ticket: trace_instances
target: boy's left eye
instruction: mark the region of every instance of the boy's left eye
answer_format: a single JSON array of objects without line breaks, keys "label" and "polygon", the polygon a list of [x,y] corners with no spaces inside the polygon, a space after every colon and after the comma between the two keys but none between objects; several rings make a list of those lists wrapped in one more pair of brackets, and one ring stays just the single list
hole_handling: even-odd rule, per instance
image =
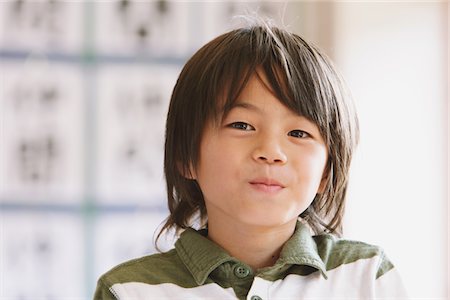
[{"label": "boy's left eye", "polygon": [[288,135],[296,138],[304,138],[309,137],[309,134],[307,132],[300,130],[293,130],[289,132]]},{"label": "boy's left eye", "polygon": [[251,125],[247,123],[243,122],[236,122],[232,123],[228,126],[235,129],[244,130],[248,131],[249,130],[254,130],[254,127]]}]

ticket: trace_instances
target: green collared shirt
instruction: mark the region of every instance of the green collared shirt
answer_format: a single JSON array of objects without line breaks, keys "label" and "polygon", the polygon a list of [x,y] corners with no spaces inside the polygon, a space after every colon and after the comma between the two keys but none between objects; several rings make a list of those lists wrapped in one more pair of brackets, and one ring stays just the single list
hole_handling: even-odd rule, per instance
[{"label": "green collared shirt", "polygon": [[197,231],[189,228],[181,234],[173,249],[165,253],[150,255],[121,264],[105,274],[99,280],[94,299],[206,299],[247,299],[251,300],[268,299],[304,299],[321,298],[334,299],[341,298],[372,299],[386,295],[392,297],[405,297],[402,285],[391,262],[386,258],[382,250],[378,247],[359,242],[338,239],[331,235],[311,236],[309,228],[299,222],[293,235],[285,244],[276,263],[272,266],[253,271],[249,266],[233,257],[218,245],[206,238],[207,230]]}]

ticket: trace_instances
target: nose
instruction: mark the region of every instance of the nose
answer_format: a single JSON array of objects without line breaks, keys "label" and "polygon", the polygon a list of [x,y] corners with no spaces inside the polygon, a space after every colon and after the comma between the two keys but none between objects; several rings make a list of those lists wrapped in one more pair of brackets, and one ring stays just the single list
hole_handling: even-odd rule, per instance
[{"label": "nose", "polygon": [[281,165],[287,163],[287,156],[283,149],[282,145],[278,141],[274,139],[265,138],[260,141],[253,151],[253,159],[258,162],[270,164],[279,164]]}]

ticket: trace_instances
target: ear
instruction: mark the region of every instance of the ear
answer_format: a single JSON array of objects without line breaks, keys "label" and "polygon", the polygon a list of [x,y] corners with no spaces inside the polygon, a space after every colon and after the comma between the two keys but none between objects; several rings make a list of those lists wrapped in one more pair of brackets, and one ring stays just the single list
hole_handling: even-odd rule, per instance
[{"label": "ear", "polygon": [[185,178],[191,180],[196,180],[197,178],[197,174],[196,176],[195,168],[190,163],[189,168],[186,168],[182,163],[178,162],[177,163],[177,167],[181,175]]}]

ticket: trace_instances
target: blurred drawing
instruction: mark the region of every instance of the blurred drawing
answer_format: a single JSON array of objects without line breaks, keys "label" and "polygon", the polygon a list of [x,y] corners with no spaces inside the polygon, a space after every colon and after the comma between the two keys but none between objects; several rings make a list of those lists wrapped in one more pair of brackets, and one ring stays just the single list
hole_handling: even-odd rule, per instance
[{"label": "blurred drawing", "polygon": [[53,300],[73,298],[77,296],[82,300],[84,287],[83,278],[83,267],[84,255],[83,236],[81,219],[74,216],[58,215],[47,213],[1,213],[0,218],[1,225],[0,244],[0,256],[2,262],[0,269],[2,288],[1,299],[33,300],[38,299]]},{"label": "blurred drawing", "polygon": [[45,68],[26,67],[21,64],[2,64],[4,89],[0,103],[2,122],[0,142],[7,146],[0,148],[0,198],[20,198],[29,199],[48,198],[56,197],[61,201],[72,197],[79,197],[83,191],[81,186],[82,178],[82,129],[79,125],[82,120],[84,102],[81,96],[81,73],[71,68],[53,66]]},{"label": "blurred drawing", "polygon": [[147,1],[122,0],[113,2],[100,2],[96,3],[98,15],[96,21],[97,38],[96,38],[98,50],[100,53],[120,55],[148,55],[165,56],[170,55],[180,56],[184,54],[189,43],[188,34],[188,13],[189,3],[178,2],[165,0]]},{"label": "blurred drawing", "polygon": [[82,42],[83,18],[82,12],[84,4],[81,2],[71,2],[55,0],[44,0],[40,1],[26,0],[13,0],[11,1],[1,1],[0,6],[0,47],[5,49],[25,51],[28,52],[48,50],[52,51],[56,50],[68,52],[73,52],[81,50]]},{"label": "blurred drawing", "polygon": [[99,75],[98,136],[97,158],[98,156],[98,190],[100,201],[105,201],[109,203],[135,203],[150,204],[154,201],[159,202],[165,195],[162,169],[165,117],[171,92],[177,74],[176,70],[154,68],[130,67],[105,68]]},{"label": "blurred drawing", "polygon": [[51,136],[46,136],[39,138],[35,138],[25,139],[19,142],[15,151],[17,155],[15,164],[18,166],[19,176],[19,180],[27,184],[34,182],[45,184],[47,184],[53,180],[55,180],[56,174],[55,164],[58,164],[58,148],[57,141]]}]

